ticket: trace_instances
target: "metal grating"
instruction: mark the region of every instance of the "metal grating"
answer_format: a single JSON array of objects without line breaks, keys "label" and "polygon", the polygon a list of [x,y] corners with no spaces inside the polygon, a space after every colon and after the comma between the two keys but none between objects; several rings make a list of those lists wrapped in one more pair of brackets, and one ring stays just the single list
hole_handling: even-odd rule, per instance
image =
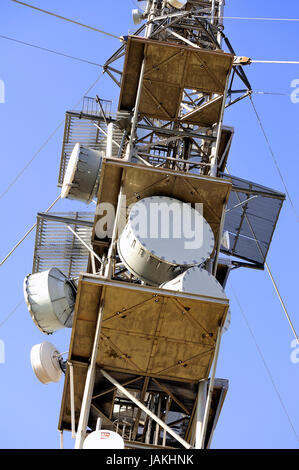
[{"label": "metal grating", "polygon": [[[35,245],[32,272],[35,273],[49,269],[54,266],[61,270],[66,276],[71,277],[78,276],[79,272],[86,271],[89,253],[87,249],[68,229],[66,224],[51,220],[45,220],[42,216],[38,216],[37,221]],[[94,219],[94,213],[90,212],[69,212],[67,213],[51,213],[49,214],[92,222]],[[87,244],[90,244],[92,231],[92,227],[76,225],[71,226]]]},{"label": "metal grating", "polygon": [[230,244],[230,249],[221,248],[222,252],[228,254],[262,265],[265,263],[266,258],[274,232],[282,205],[285,199],[285,194],[279,192],[252,182],[222,173],[222,177],[231,181],[233,185],[228,202],[224,230],[229,232]]},{"label": "metal grating", "polygon": [[90,97],[86,96],[83,98],[82,113],[90,115],[94,115],[96,116],[103,117],[103,111],[107,119],[110,115],[111,117],[111,111],[112,103],[110,100],[106,100],[100,99],[100,106],[97,101],[94,97]]}]

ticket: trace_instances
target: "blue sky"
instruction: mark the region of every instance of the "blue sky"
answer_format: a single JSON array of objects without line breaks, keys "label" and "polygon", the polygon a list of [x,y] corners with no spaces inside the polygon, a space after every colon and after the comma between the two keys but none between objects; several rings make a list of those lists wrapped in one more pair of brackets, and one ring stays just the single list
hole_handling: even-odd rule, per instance
[{"label": "blue sky", "polygon": [[[213,441],[212,448],[298,448],[298,441],[274,388],[272,380],[299,436],[299,412],[298,407],[299,365],[290,361],[292,334],[267,273],[242,269],[231,273],[230,282],[237,295],[272,377],[271,381],[241,312],[229,286],[226,292],[231,300],[232,319],[231,328],[223,337],[216,376],[230,379],[229,390]],[[1,155],[0,194],[64,118],[65,110],[70,110],[101,73],[99,68],[22,45],[0,38],[0,79],[5,83],[5,103],[0,104],[0,147]],[[32,346],[47,339],[34,325],[23,302],[16,312],[0,329],[0,339],[5,344],[5,363],[0,365],[0,448],[56,448],[60,445],[57,428],[63,382],[46,386],[39,383],[32,372],[29,355]],[[294,203],[299,213],[298,174],[299,167],[298,152],[299,105],[290,101],[291,81],[299,78],[299,65],[273,65],[253,64],[246,69],[254,91],[279,92],[287,96],[254,95],[254,99]],[[102,64],[120,46],[117,40],[18,5],[8,0],[1,0],[0,34]],[[57,181],[63,130],[62,126],[20,178],[0,200],[1,228],[0,259],[4,256],[34,222],[37,211],[44,211],[58,194]],[[284,192],[283,186],[248,100],[243,100],[226,111],[224,123],[235,127],[235,135],[228,163],[230,173]],[[299,60],[298,47],[299,22],[247,21],[226,19],[225,31],[237,53],[255,59]],[[299,330],[298,307],[298,265],[299,259],[298,238],[299,226],[287,200],[283,208],[268,256],[268,261],[295,326]],[[117,0],[110,2],[91,0],[35,0],[34,5],[118,35],[134,31],[131,15],[132,0]],[[23,297],[22,287],[23,279],[32,269],[34,238],[33,233],[0,269],[0,323]],[[291,0],[251,0],[227,0],[225,16],[299,18],[299,4]],[[104,75],[93,90],[93,94],[117,102],[119,89]],[[50,339],[62,351],[67,350],[71,331],[63,330]],[[84,204],[59,201],[55,210],[87,210]],[[67,432],[64,446],[71,448],[74,443]]]}]

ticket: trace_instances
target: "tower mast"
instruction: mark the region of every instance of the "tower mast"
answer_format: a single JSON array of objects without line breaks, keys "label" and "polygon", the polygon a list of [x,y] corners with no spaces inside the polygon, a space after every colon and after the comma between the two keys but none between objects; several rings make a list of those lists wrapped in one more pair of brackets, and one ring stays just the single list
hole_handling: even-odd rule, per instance
[{"label": "tower mast", "polygon": [[[232,269],[244,266],[262,270],[284,197],[282,193],[224,173],[235,129],[223,123],[225,108],[251,94],[250,84],[223,29],[224,0],[148,0],[145,11],[133,11],[134,23],[143,23],[135,34],[123,37],[121,46],[105,63],[104,70],[120,88],[118,110],[114,116],[104,100],[87,98],[82,112],[67,112],[59,179],[62,186],[62,197],[96,203],[94,221],[64,215],[38,214],[43,224],[62,223],[72,235],[73,245],[70,267],[76,265],[75,243],[85,247],[89,256],[87,271],[79,275],[72,325],[72,333],[65,373],[65,380],[58,430],[71,430],[76,437],[75,448],[82,449],[88,433],[96,430],[99,418],[103,428],[121,434],[127,448],[209,448],[228,388],[228,380],[215,377],[222,335],[228,328],[230,320],[229,300],[224,291],[228,276]],[[194,248],[186,232],[191,218],[197,228],[192,232],[195,243],[200,234],[201,243]],[[38,257],[44,239],[43,226],[38,224],[35,253]],[[260,226],[259,211],[273,210],[264,226]],[[88,135],[86,128],[94,130],[93,141],[82,142],[79,138]],[[160,229],[170,228],[173,220],[172,235],[162,236]],[[70,153],[70,143],[73,135],[79,136],[74,149]],[[232,87],[236,79],[243,85],[236,90]],[[29,277],[26,282],[31,290],[33,285]],[[151,235],[142,233],[146,225]],[[152,236],[158,226],[158,236]],[[180,236],[173,235],[180,228]],[[30,305],[30,291],[26,297]]]}]

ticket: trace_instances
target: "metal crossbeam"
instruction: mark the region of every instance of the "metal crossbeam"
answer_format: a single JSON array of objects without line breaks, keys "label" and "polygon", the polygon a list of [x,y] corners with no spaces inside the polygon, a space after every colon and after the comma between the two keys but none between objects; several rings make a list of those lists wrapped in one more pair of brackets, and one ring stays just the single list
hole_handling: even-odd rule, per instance
[{"label": "metal crossbeam", "polygon": [[118,390],[126,396],[134,403],[145,413],[152,419],[167,432],[179,442],[184,448],[188,449],[192,446],[183,439],[151,411],[141,402],[122,386],[109,374],[105,370],[101,369],[101,372],[104,377],[117,387]]}]

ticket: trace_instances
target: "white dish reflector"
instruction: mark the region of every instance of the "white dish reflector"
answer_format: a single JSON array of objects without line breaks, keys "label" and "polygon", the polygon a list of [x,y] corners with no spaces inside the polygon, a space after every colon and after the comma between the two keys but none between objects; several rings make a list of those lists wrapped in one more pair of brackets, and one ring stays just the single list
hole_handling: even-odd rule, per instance
[{"label": "white dish reflector", "polygon": [[83,449],[111,449],[115,450],[120,449],[124,449],[124,440],[120,435],[113,431],[101,429],[90,433],[86,438],[83,444]]},{"label": "white dish reflector", "polygon": [[50,334],[64,327],[71,328],[72,326],[74,308],[76,297],[76,286],[58,269],[54,267],[49,270],[33,274],[29,274],[24,281],[24,293],[25,299],[30,315],[37,326],[43,333]]},{"label": "white dish reflector", "polygon": [[102,159],[102,152],[97,151],[83,146],[78,142],[74,147],[69,160],[63,182],[61,193],[61,198],[65,198],[82,201],[88,203],[92,200],[97,189]]},{"label": "white dish reflector", "polygon": [[132,12],[132,16],[134,24],[136,25],[140,24],[143,18],[143,14],[137,9],[133,9]]},{"label": "white dish reflector", "polygon": [[40,344],[33,346],[31,350],[30,357],[32,368],[35,374],[39,381],[45,384],[52,382],[58,382],[60,379],[62,374],[62,370],[59,363],[59,352],[54,345],[46,341]]}]

